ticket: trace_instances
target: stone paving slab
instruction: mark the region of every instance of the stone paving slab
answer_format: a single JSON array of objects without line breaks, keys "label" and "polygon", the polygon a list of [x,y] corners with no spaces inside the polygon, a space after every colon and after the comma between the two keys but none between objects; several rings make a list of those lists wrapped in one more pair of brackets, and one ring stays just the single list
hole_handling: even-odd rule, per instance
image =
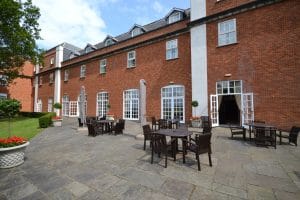
[{"label": "stone paving slab", "polygon": [[279,200],[300,199],[300,148],[288,144],[278,145],[276,149],[255,146],[252,142],[244,141],[237,137],[232,140],[228,128],[214,128],[212,140],[212,158],[213,166],[209,167],[207,155],[200,155],[201,171],[197,171],[197,165],[194,154],[188,154],[185,165],[182,161],[182,154],[178,154],[176,163],[169,157],[168,167],[164,169],[164,159],[154,156],[154,164],[150,164],[151,153],[148,142],[146,151],[143,150],[143,140],[136,140],[134,136],[141,133],[141,128],[138,123],[126,123],[126,134],[117,136],[107,135],[92,137],[88,137],[86,131],[77,132],[76,119],[64,119],[64,127],[53,127],[46,129],[32,140],[26,151],[26,162],[20,166],[10,169],[0,170],[0,200],[5,199],[60,199],[65,200],[72,199],[100,199],[115,200],[154,199],[171,200],[178,199],[199,200],[203,199],[207,200],[214,199],[226,200],[251,199],[274,199]]}]

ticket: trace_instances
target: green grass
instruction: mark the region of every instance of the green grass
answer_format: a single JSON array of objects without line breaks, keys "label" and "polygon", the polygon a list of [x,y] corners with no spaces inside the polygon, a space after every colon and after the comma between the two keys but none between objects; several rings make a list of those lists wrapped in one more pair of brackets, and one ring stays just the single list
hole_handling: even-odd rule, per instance
[{"label": "green grass", "polygon": [[[18,117],[17,117],[12,120],[11,121],[11,136],[20,136],[29,140],[43,130],[44,129],[39,128],[38,118]],[[8,119],[0,119],[0,138],[5,138],[9,136],[8,129],[9,131],[9,128]]]}]

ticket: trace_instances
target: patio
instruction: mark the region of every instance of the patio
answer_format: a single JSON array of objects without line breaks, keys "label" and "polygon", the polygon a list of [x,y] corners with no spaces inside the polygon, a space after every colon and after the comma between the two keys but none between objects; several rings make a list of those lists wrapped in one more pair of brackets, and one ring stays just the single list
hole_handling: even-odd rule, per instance
[{"label": "patio", "polygon": [[[225,199],[300,199],[300,149],[289,144],[279,145],[275,148],[257,147],[250,142],[237,139],[231,140],[230,129],[220,128],[213,129],[212,145],[213,151],[212,157],[213,167],[209,167],[207,154],[201,155],[200,159],[202,171],[198,172],[194,153],[187,156],[186,164],[182,163],[181,155],[177,156],[176,163],[169,157],[168,168],[164,168],[163,159],[159,160],[156,155],[153,166],[150,162],[151,154],[148,142],[146,151],[143,150],[143,140],[138,140],[127,134],[114,136],[108,135],[93,137],[88,137],[87,132],[77,132],[76,127],[76,121],[64,120],[64,127],[50,127],[32,140],[26,152],[27,159],[23,165],[9,170],[0,170],[0,199],[111,199]],[[138,132],[140,128],[130,124],[126,126],[125,132]]]}]

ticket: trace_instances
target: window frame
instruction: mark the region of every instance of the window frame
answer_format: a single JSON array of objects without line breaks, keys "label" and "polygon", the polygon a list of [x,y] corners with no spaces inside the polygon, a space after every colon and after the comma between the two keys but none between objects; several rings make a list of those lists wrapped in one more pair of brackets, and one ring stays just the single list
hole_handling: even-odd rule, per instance
[{"label": "window frame", "polygon": [[[133,51],[129,51],[127,54],[127,68],[135,68],[136,66],[136,52],[134,49]],[[129,57],[132,52],[134,56],[135,57],[131,58]],[[133,65],[130,63],[133,62]]]},{"label": "window frame", "polygon": [[[220,81],[216,82],[216,94],[219,95],[239,95],[243,93],[243,81],[241,80],[222,80],[224,81]],[[231,83],[233,83],[233,86],[231,86]],[[227,92],[223,92],[226,90],[227,90]],[[237,84],[238,82],[239,84],[239,85]],[[234,90],[233,91],[233,92],[230,91]]]},{"label": "window frame", "polygon": [[43,83],[43,77],[41,76],[39,76],[39,85],[41,86]]},{"label": "window frame", "polygon": [[[166,60],[171,60],[176,59],[180,56],[177,55],[179,54],[178,51],[178,39],[174,39],[166,41]],[[171,43],[170,45],[171,42],[175,42],[176,46],[175,44],[176,47],[173,47]],[[173,58],[173,50],[175,50],[175,54]],[[170,57],[167,56],[169,56],[169,52],[171,52]]]},{"label": "window frame", "polygon": [[54,57],[51,57],[50,60],[50,66],[54,65]]},{"label": "window frame", "polygon": [[[218,23],[218,45],[219,47],[228,45],[237,43],[237,33],[236,18],[234,18],[229,20],[223,21]],[[224,24],[226,27],[226,23],[230,23],[232,22],[234,26],[234,28],[235,29],[231,30],[230,29],[227,31],[222,32],[221,27]],[[228,36],[232,33],[234,33],[234,39],[233,41],[229,41],[230,36]],[[225,42],[223,43],[222,44],[221,36],[225,36]],[[230,28],[230,24],[228,24],[228,25]]]},{"label": "window frame", "polygon": [[141,28],[138,27],[134,28],[131,32],[131,36],[134,37],[139,35],[143,33],[142,32]]},{"label": "window frame", "polygon": [[110,46],[114,44],[114,41],[110,38],[109,38],[105,40],[104,45],[105,47]]},{"label": "window frame", "polygon": [[[103,117],[103,116],[108,114],[109,108],[108,110],[109,100],[109,93],[105,91],[101,92],[98,92],[96,98],[96,115],[99,117]],[[101,101],[101,106],[99,106],[99,104]],[[101,116],[99,115],[102,114]]]},{"label": "window frame", "polygon": [[[99,73],[102,74],[106,74],[107,70],[107,59],[102,59],[101,61],[100,59],[99,69]],[[104,69],[104,71],[101,70]]]},{"label": "window frame", "polygon": [[168,18],[168,24],[170,24],[180,21],[182,18],[182,13],[180,12],[175,12],[171,14]]},{"label": "window frame", "polygon": [[81,65],[80,70],[80,78],[85,78],[86,76],[86,65]]},{"label": "window frame", "polygon": [[64,80],[65,82],[69,80],[69,73],[70,73],[69,69],[65,69],[64,72]]},{"label": "window frame", "polygon": [[[123,91],[123,119],[130,120],[139,120],[140,110],[140,102],[139,97],[140,99],[140,93],[139,89],[128,89]],[[137,118],[134,118],[133,115],[134,114],[133,109],[134,107],[132,106],[136,103],[137,105]],[[126,104],[126,100],[130,102],[128,102],[129,108],[129,117],[126,117],[126,110],[127,112]],[[126,99],[126,94],[127,92],[130,93],[130,98],[128,99]],[[137,92],[137,97],[133,97],[133,92]]]},{"label": "window frame", "polygon": [[54,73],[52,71],[49,75],[49,84],[53,84],[54,82]]},{"label": "window frame", "polygon": [[48,98],[48,102],[47,106],[48,104],[47,111],[49,112],[53,112],[53,98]]}]

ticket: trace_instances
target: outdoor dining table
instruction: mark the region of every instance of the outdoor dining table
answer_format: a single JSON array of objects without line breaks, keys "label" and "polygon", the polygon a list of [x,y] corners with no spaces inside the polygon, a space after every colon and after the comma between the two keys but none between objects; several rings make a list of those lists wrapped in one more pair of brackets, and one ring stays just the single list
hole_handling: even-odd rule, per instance
[{"label": "outdoor dining table", "polygon": [[[176,148],[177,152],[178,150],[178,142],[177,144],[178,139],[180,139],[182,140],[183,154],[183,163],[185,163],[185,148],[187,144],[186,141],[187,137],[193,134],[194,133],[190,131],[189,132],[187,128],[180,128],[180,127],[177,129],[161,129],[156,131],[156,133],[161,134],[159,135],[169,136],[171,137],[171,141],[172,145],[176,145],[171,148]],[[176,161],[176,153],[174,156],[174,157]]]},{"label": "outdoor dining table", "polygon": [[251,136],[254,128],[275,128],[275,126],[268,124],[262,123],[253,122],[245,124],[245,125],[249,126],[249,138],[251,141]]},{"label": "outdoor dining table", "polygon": [[113,120],[97,120],[97,123],[103,124],[105,128],[105,132],[109,132],[108,133],[112,131],[112,127],[113,127],[115,121]]}]

